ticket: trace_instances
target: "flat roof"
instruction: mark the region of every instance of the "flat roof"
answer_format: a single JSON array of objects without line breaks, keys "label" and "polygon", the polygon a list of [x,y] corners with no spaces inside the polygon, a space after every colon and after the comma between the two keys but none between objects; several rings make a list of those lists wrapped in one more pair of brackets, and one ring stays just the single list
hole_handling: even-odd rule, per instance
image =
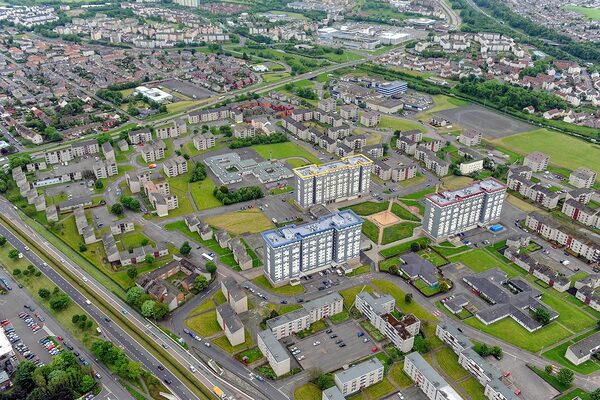
[{"label": "flat roof", "polygon": [[350,155],[352,156],[345,157],[338,161],[335,161],[319,165],[313,164],[301,167],[295,168],[294,173],[301,178],[305,179],[314,177],[315,176],[324,175],[339,170],[364,165],[368,165],[372,164],[372,160],[362,154]]},{"label": "flat roof", "polygon": [[425,377],[430,382],[435,386],[437,390],[445,394],[445,398],[448,400],[463,400],[463,398],[441,377],[437,371],[435,371],[431,365],[427,363],[425,359],[417,352],[412,352],[406,356]]},{"label": "flat roof", "polygon": [[369,360],[355,365],[345,370],[335,373],[335,377],[343,384],[351,381],[361,377],[379,369],[383,369],[383,364],[375,357]]},{"label": "flat roof", "polygon": [[290,358],[289,354],[268,328],[258,333],[263,342],[276,362],[282,362]]},{"label": "flat roof", "polygon": [[301,225],[289,225],[284,227],[266,231],[261,234],[265,242],[272,247],[277,247],[291,243],[300,240],[305,237],[329,230],[334,229],[338,230],[363,223],[363,219],[349,209],[320,217],[317,221],[312,222]]},{"label": "flat roof", "polygon": [[483,180],[474,182],[466,187],[454,190],[449,190],[438,193],[433,193],[425,196],[426,199],[440,206],[446,206],[464,200],[464,199],[484,193],[491,193],[506,189],[506,185],[502,183],[494,178],[488,178]]}]

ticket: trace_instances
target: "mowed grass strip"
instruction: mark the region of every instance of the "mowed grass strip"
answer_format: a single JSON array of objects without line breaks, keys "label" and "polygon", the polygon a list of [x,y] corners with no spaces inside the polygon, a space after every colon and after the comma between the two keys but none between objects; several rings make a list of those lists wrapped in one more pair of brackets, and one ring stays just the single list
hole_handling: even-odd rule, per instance
[{"label": "mowed grass strip", "polygon": [[252,209],[236,211],[223,214],[206,218],[205,220],[208,224],[217,228],[226,230],[232,234],[237,235],[248,233],[252,234],[261,232],[265,230],[272,229],[274,226],[272,222],[257,208]]},{"label": "mowed grass strip", "polygon": [[273,293],[281,295],[296,295],[301,294],[305,291],[301,285],[292,286],[288,284],[277,288],[272,286],[268,280],[263,274],[251,280],[256,284],[264,288]]},{"label": "mowed grass strip", "polygon": [[458,357],[451,349],[447,347],[443,347],[442,349],[435,352],[434,355],[441,369],[447,373],[451,378],[455,380],[459,380],[469,375],[467,371],[458,363]]},{"label": "mowed grass strip", "polygon": [[201,336],[205,337],[212,336],[222,331],[216,319],[216,310],[212,310],[197,316],[190,319],[186,320],[186,324],[189,328],[193,330]]},{"label": "mowed grass strip", "polygon": [[319,164],[318,158],[301,146],[291,142],[282,142],[284,143],[269,144],[252,146],[252,149],[256,151],[260,156],[267,160],[270,159],[282,159],[292,157],[302,157],[312,163]]},{"label": "mowed grass strip", "polygon": [[597,322],[596,320],[572,304],[558,298],[548,293],[544,293],[541,299],[542,301],[557,312],[560,316],[556,320],[567,328],[576,333],[580,332],[590,327],[594,326]]},{"label": "mowed grass strip", "polygon": [[524,155],[536,151],[541,151],[549,156],[551,164],[567,168],[573,170],[579,167],[584,166],[600,173],[600,146],[573,137],[565,134],[543,128],[529,132],[521,133],[492,141],[492,143],[497,144]]},{"label": "mowed grass strip", "polygon": [[388,202],[377,202],[367,201],[362,203],[356,204],[343,209],[351,209],[357,214],[361,216],[366,216],[378,213],[384,211],[388,208]]},{"label": "mowed grass strip", "polygon": [[315,385],[311,383],[307,383],[298,387],[294,391],[294,400],[309,400],[320,399],[322,395],[322,391]]},{"label": "mowed grass strip", "polygon": [[411,237],[413,234],[414,228],[418,226],[417,224],[406,222],[405,223],[401,223],[391,226],[384,228],[382,242],[383,245],[387,244],[404,239]]}]

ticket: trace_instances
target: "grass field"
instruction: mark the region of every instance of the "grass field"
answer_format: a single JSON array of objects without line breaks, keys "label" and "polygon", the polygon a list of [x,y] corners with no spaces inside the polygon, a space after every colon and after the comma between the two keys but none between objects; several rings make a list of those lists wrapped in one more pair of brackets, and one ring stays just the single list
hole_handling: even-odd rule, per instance
[{"label": "grass field", "polygon": [[470,250],[471,249],[467,246],[455,247],[450,247],[451,245],[449,242],[447,246],[446,245],[442,246],[443,244],[442,242],[442,245],[438,246],[431,247],[442,255],[447,257],[450,256]]},{"label": "grass field", "polygon": [[399,130],[403,131],[412,130],[418,130],[422,132],[426,132],[426,128],[420,124],[414,121],[392,116],[386,115],[382,115],[380,122],[379,127],[385,128],[389,128],[393,130]]},{"label": "grass field", "polygon": [[394,382],[402,389],[412,386],[413,383],[409,376],[404,373],[403,368],[404,362],[398,362],[393,365],[389,372],[388,377]]},{"label": "grass field", "polygon": [[458,384],[469,396],[471,400],[485,400],[488,398],[484,394],[484,389],[474,377],[470,377],[466,379],[458,383]]},{"label": "grass field", "polygon": [[421,113],[416,114],[416,118],[420,119],[424,121],[429,121],[434,114],[438,112],[459,107],[470,104],[463,100],[454,98],[444,95],[433,95],[432,99],[434,102],[434,106],[427,110]]},{"label": "grass field", "polygon": [[408,304],[405,301],[405,295],[406,293],[392,282],[383,280],[373,280],[372,283],[378,288],[380,292],[389,294],[396,299],[396,307],[405,313],[413,313],[418,319],[433,321],[437,319],[428,312],[420,305],[414,301]]},{"label": "grass field", "polygon": [[363,397],[370,400],[377,400],[382,399],[386,397],[395,391],[395,387],[386,376],[382,381],[374,385],[367,387],[363,392]]},{"label": "grass field", "polygon": [[310,162],[318,164],[319,162],[318,158],[303,148],[303,147],[291,142],[285,142],[281,143],[271,144],[252,146],[252,147],[258,154],[266,160],[271,159],[282,159],[292,157],[300,157],[304,158]]},{"label": "grass field", "polygon": [[456,256],[450,257],[450,260],[454,262],[460,262],[462,263],[477,273],[497,267],[503,270],[510,277],[514,277],[519,275],[516,269],[513,268],[498,259],[485,250],[481,249],[475,249]]},{"label": "grass field", "polygon": [[269,83],[287,78],[290,76],[289,73],[285,72],[276,72],[272,73],[266,73],[262,75],[263,80],[265,83]]},{"label": "grass field", "polygon": [[447,264],[448,262],[445,258],[440,255],[429,248],[421,250],[418,253],[422,258],[427,260],[437,267]]},{"label": "grass field", "polygon": [[466,186],[473,182],[472,178],[464,176],[456,176],[453,175],[442,178],[444,188],[451,190],[455,190]]},{"label": "grass field", "polygon": [[276,288],[273,287],[264,275],[261,275],[251,280],[256,284],[276,294],[283,295],[295,295],[302,294],[304,291],[302,285],[290,286],[292,285],[286,285]]},{"label": "grass field", "polygon": [[320,399],[322,395],[321,390],[315,385],[311,383],[308,383],[298,387],[294,391],[294,400],[307,400]]},{"label": "grass field", "polygon": [[[497,337],[523,349],[533,352],[537,352],[573,334],[557,323],[552,323],[535,332],[530,333],[511,318],[505,318],[490,325],[484,325],[481,321],[476,318],[469,318],[463,321],[463,322],[483,332]],[[512,333],[509,335],[505,334],[508,332]]]},{"label": "grass field", "polygon": [[[573,170],[584,165],[600,174],[600,163],[597,162],[600,158],[600,146],[596,144],[592,144],[561,133],[542,128],[529,132],[522,133],[506,137],[492,141],[492,143],[500,145],[521,154],[527,154],[534,151],[540,151],[550,156],[550,163],[555,165]],[[569,148],[569,152],[564,150]]]},{"label": "grass field", "polygon": [[386,258],[394,257],[395,256],[401,254],[410,250],[413,243],[418,243],[419,245],[428,244],[430,239],[424,238],[420,238],[408,242],[402,243],[382,250],[378,253]]},{"label": "grass field", "polygon": [[593,318],[585,313],[579,308],[568,302],[560,299],[548,293],[544,293],[541,299],[543,302],[559,313],[557,321],[573,332],[577,333],[595,325],[597,321]]},{"label": "grass field", "polygon": [[379,231],[379,229],[377,225],[371,221],[365,219],[362,228],[362,233],[368,238],[375,243],[378,243]]},{"label": "grass field", "polygon": [[258,233],[274,227],[273,223],[259,210],[255,208],[247,210],[242,210],[219,215],[206,218],[205,221],[210,225],[227,231],[235,235],[238,235],[246,233]]},{"label": "grass field", "polygon": [[377,202],[368,201],[356,204],[346,208],[347,209],[351,209],[357,214],[361,216],[365,216],[374,214],[380,212],[385,211],[388,206],[388,202],[383,202],[379,203]]},{"label": "grass field", "polygon": [[193,330],[201,336],[205,337],[212,336],[222,331],[216,319],[216,310],[212,310],[197,316],[190,319],[186,320],[186,324],[189,328]]},{"label": "grass field", "polygon": [[367,291],[365,292],[373,293],[373,288],[369,286],[356,286],[351,288],[340,291],[339,294],[343,297],[344,301],[344,306],[346,309],[350,309],[354,303],[356,295],[362,291]]},{"label": "grass field", "polygon": [[565,357],[565,353],[568,347],[576,342],[572,340],[570,340],[554,348],[543,353],[542,355],[548,359],[556,363],[566,367],[578,373],[583,374],[590,374],[600,370],[600,364],[591,359],[579,365],[576,365],[572,363]]},{"label": "grass field", "polygon": [[[192,201],[188,194],[188,183],[191,172],[172,178],[168,178],[167,180],[170,186],[170,190],[172,194],[177,195],[179,207],[169,211],[167,218],[171,218],[175,216],[180,216],[189,214],[194,212]],[[212,196],[212,190],[204,195]]]},{"label": "grass field", "polygon": [[442,349],[435,352],[434,355],[441,369],[445,371],[451,378],[455,380],[459,380],[469,375],[469,374],[458,362],[458,356],[448,347],[443,347]]},{"label": "grass field", "polygon": [[199,211],[212,208],[218,207],[222,205],[220,201],[213,195],[213,191],[215,186],[211,179],[207,177],[205,180],[197,182],[190,183],[189,186],[192,198],[196,206]]},{"label": "grass field", "polygon": [[599,21],[600,21],[600,9],[598,8],[592,8],[580,6],[564,6],[563,9],[576,12],[592,20]]},{"label": "grass field", "polygon": [[212,340],[212,343],[231,355],[247,349],[253,346],[254,344],[251,336],[247,330],[245,330],[245,342],[236,346],[232,346],[226,336],[224,335]]},{"label": "grass field", "polygon": [[560,397],[555,399],[556,400],[572,400],[578,397],[582,400],[591,400],[591,398],[590,394],[581,389],[577,388]]},{"label": "grass field", "polygon": [[406,222],[387,227],[383,231],[382,244],[387,244],[392,243],[399,240],[411,237],[413,234],[414,228],[418,226],[418,224]]},{"label": "grass field", "polygon": [[400,218],[409,221],[419,221],[420,219],[409,211],[397,203],[394,203],[391,210],[393,214],[394,214]]}]

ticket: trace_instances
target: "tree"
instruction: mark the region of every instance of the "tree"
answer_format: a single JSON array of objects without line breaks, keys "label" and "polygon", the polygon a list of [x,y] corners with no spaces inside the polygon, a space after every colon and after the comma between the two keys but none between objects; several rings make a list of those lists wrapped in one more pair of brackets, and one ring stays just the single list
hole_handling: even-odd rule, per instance
[{"label": "tree", "polygon": [[72,322],[73,324],[77,324],[80,320],[80,316],[76,314],[72,316]]},{"label": "tree", "polygon": [[412,301],[413,297],[412,293],[406,293],[405,296],[405,303],[410,304]]},{"label": "tree", "polygon": [[131,210],[136,212],[141,210],[141,206],[140,202],[136,199],[132,197],[128,196],[122,196],[120,200],[123,206],[124,207]]},{"label": "tree", "polygon": [[0,247],[2,247],[6,244],[7,240],[5,237],[1,236],[0,237]]},{"label": "tree", "polygon": [[415,338],[414,343],[413,350],[418,352],[421,353],[426,353],[430,351],[432,346],[431,347],[431,342],[427,339],[422,338],[422,337],[417,335]]},{"label": "tree", "polygon": [[494,356],[495,358],[500,359],[503,357],[503,351],[501,347],[497,346],[493,346],[490,351],[490,354]]},{"label": "tree", "polygon": [[51,294],[49,290],[45,288],[40,288],[38,291],[38,296],[39,294],[40,298],[47,300],[50,296]]},{"label": "tree", "polygon": [[22,167],[30,163],[31,163],[32,159],[30,154],[28,153],[18,153],[9,157],[9,161],[11,170],[18,167]]},{"label": "tree", "polygon": [[410,247],[412,252],[418,252],[420,249],[420,245],[418,243],[414,242],[412,242]]},{"label": "tree", "polygon": [[319,389],[324,390],[325,390],[334,386],[335,384],[333,376],[331,373],[327,373],[321,375],[315,379],[315,385],[319,387]]},{"label": "tree", "polygon": [[96,383],[94,379],[89,375],[83,375],[79,383],[79,388],[80,392],[85,393],[89,391],[94,387]]},{"label": "tree", "polygon": [[102,181],[101,180],[97,180],[95,183],[95,188],[98,189],[103,189],[104,187],[104,185]]},{"label": "tree", "polygon": [[600,400],[600,388],[596,389],[592,392],[590,394],[590,399],[593,400]]},{"label": "tree", "polygon": [[13,276],[17,277],[21,275],[22,271],[19,269],[17,268],[13,270]]},{"label": "tree", "polygon": [[147,238],[143,238],[140,243],[142,245],[140,246],[145,246],[149,244],[149,239]]},{"label": "tree", "polygon": [[550,315],[548,311],[544,308],[542,307],[538,307],[534,312],[534,318],[538,321],[544,325],[548,324],[550,321]]},{"label": "tree", "polygon": [[396,265],[392,265],[391,267],[390,265],[389,272],[390,274],[397,275],[399,271],[399,267]]},{"label": "tree", "polygon": [[111,213],[116,214],[114,215],[119,215],[123,214],[124,209],[121,203],[116,203],[112,205],[110,209]]},{"label": "tree", "polygon": [[166,316],[169,311],[169,309],[167,305],[161,302],[156,302],[156,303],[153,310],[153,318],[157,320],[160,320]]},{"label": "tree", "polygon": [[152,255],[148,254],[146,254],[144,260],[148,265],[150,265],[154,263],[155,259]]},{"label": "tree", "polygon": [[8,254],[9,258],[15,261],[19,258],[19,256],[20,252],[18,250],[14,249],[11,249]]},{"label": "tree", "polygon": [[154,313],[154,308],[156,304],[157,303],[153,300],[147,300],[142,304],[141,308],[141,312],[143,316],[148,318],[153,317]]},{"label": "tree", "polygon": [[179,250],[181,254],[185,256],[189,255],[192,249],[192,248],[188,241],[185,241],[182,245]]},{"label": "tree", "polygon": [[65,293],[62,292],[57,295],[53,296],[50,300],[49,304],[52,310],[57,311],[61,311],[67,308],[71,302],[71,298]]},{"label": "tree", "polygon": [[132,266],[127,269],[127,274],[132,280],[136,278],[138,274],[138,271],[136,267]]},{"label": "tree", "polygon": [[138,306],[140,302],[140,301],[145,294],[144,290],[138,286],[134,286],[128,290],[126,295],[126,299],[127,303],[133,306]]},{"label": "tree", "polygon": [[439,288],[440,292],[444,293],[448,291],[450,288],[447,282],[446,281],[442,281],[441,283],[440,281]]},{"label": "tree", "polygon": [[86,246],[85,242],[80,242],[79,247],[79,251],[81,252],[85,252],[87,250],[87,246]]},{"label": "tree", "polygon": [[556,377],[559,383],[564,386],[567,387],[571,386],[572,383],[574,378],[574,372],[571,370],[567,368],[561,368],[557,374]]},{"label": "tree", "polygon": [[549,374],[551,374],[553,371],[553,366],[551,365],[546,365],[545,368],[545,372]]},{"label": "tree", "polygon": [[202,291],[208,287],[208,282],[206,278],[202,275],[198,275],[200,276],[197,276],[194,282],[194,288],[199,291]]},{"label": "tree", "polygon": [[212,261],[208,261],[205,265],[205,267],[206,271],[212,274],[216,272],[217,268],[216,264]]}]

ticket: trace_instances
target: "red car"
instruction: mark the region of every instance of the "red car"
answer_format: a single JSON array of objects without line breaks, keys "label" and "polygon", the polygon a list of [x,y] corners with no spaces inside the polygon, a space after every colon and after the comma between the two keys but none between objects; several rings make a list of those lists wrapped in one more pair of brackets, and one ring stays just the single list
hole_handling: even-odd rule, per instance
[{"label": "red car", "polygon": [[379,350],[378,347],[374,347],[370,350],[374,353],[377,352]]},{"label": "red car", "polygon": [[60,336],[57,336],[57,338],[59,341],[63,341],[64,337]]}]

